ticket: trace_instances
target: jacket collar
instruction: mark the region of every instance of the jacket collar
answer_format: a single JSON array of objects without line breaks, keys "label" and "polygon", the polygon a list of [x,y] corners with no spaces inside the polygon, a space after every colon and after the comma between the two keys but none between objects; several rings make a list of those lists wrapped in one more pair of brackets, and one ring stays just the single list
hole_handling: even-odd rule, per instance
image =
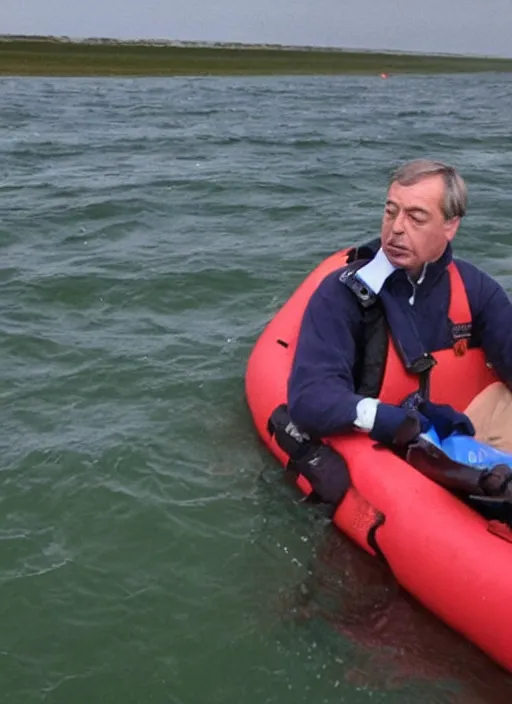
[{"label": "jacket collar", "polygon": [[[403,269],[396,269],[388,276],[386,288],[395,282],[400,282],[407,283],[412,286],[422,286],[423,290],[429,289],[437,282],[453,259],[453,252],[451,244],[448,243],[442,255],[436,261],[426,264],[422,275],[418,281],[414,282],[408,277],[407,272]],[[351,250],[348,257],[348,262],[360,259],[368,259],[373,260],[381,247],[380,237],[366,243]]]}]

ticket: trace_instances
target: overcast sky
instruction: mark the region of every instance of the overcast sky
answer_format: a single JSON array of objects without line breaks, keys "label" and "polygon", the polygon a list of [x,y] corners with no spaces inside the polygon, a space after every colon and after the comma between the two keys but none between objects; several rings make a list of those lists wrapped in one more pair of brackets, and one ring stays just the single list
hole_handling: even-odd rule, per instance
[{"label": "overcast sky", "polygon": [[122,38],[163,38],[167,39],[260,42],[366,48],[512,56],[512,0],[0,0],[0,33],[69,35],[75,37],[98,36]]}]

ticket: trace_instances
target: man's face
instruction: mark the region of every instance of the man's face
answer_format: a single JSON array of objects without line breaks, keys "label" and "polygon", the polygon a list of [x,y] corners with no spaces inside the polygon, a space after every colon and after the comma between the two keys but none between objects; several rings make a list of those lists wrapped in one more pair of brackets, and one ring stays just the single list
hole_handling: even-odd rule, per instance
[{"label": "man's face", "polygon": [[411,273],[418,273],[425,263],[437,260],[443,252],[447,244],[455,235],[461,218],[445,220],[443,211],[444,183],[442,176],[434,175],[422,179],[414,185],[403,186],[396,182],[389,187],[381,229],[381,242],[384,252],[391,263],[396,267],[405,269]]}]

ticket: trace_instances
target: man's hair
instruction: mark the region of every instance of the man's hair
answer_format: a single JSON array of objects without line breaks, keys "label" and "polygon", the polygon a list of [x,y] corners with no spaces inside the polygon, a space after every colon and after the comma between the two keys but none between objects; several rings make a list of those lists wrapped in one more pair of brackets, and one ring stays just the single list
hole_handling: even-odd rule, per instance
[{"label": "man's hair", "polygon": [[445,219],[449,220],[455,217],[462,217],[466,214],[467,202],[467,188],[463,179],[454,167],[442,162],[425,159],[417,159],[401,165],[391,176],[390,184],[397,182],[404,186],[412,185],[427,177],[435,175],[441,175],[445,183],[443,209]]}]

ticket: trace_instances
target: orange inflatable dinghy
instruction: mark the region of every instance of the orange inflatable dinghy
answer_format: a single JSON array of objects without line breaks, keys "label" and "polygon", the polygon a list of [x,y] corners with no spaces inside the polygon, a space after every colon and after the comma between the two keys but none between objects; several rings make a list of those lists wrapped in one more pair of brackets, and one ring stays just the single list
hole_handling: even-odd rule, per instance
[{"label": "orange inflatable dinghy", "polygon": [[[447,490],[429,479],[389,450],[377,447],[367,435],[354,432],[326,439],[326,443],[345,458],[353,484],[333,515],[334,524],[367,552],[385,559],[398,582],[412,595],[447,624],[471,641],[507,670],[512,671],[512,545],[509,532],[496,530],[494,525]],[[289,459],[269,434],[267,423],[274,409],[287,401],[287,384],[303,313],[312,294],[324,277],[345,265],[348,249],[332,255],[311,272],[266,327],[252,350],[246,370],[246,397],[258,433],[271,452],[284,466]],[[496,378],[483,364],[460,390],[460,398],[452,398],[454,390],[438,384],[442,398],[433,398],[438,402],[450,403],[461,411],[477,393]],[[304,477],[298,476],[298,488],[306,495],[312,488]]]}]

